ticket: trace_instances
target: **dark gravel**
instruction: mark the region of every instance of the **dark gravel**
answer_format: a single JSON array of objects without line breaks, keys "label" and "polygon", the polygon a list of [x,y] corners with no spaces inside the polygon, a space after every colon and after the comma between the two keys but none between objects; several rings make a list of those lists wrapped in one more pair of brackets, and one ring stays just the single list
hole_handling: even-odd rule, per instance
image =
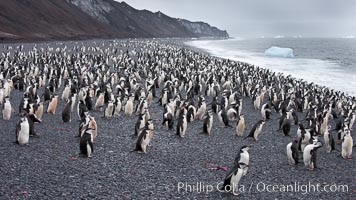
[{"label": "dark gravel", "polygon": [[[183,199],[234,199],[238,197],[216,191],[216,185],[224,179],[226,172],[207,169],[207,162],[231,168],[237,152],[241,146],[248,144],[254,145],[250,150],[250,165],[248,173],[241,181],[245,191],[237,198],[242,199],[356,199],[356,158],[349,161],[342,159],[339,151],[328,154],[324,147],[318,150],[318,170],[310,171],[301,163],[296,166],[288,165],[286,154],[286,146],[296,135],[297,126],[293,126],[291,132],[292,137],[285,137],[282,132],[277,132],[279,115],[273,112],[272,117],[265,125],[258,141],[254,142],[251,138],[244,140],[234,135],[234,129],[221,127],[215,114],[213,132],[211,136],[200,134],[203,121],[196,121],[188,125],[188,129],[185,138],[180,138],[172,131],[160,126],[163,109],[157,104],[152,104],[150,108],[151,116],[155,124],[155,133],[147,154],[131,153],[135,145],[135,139],[132,135],[137,116],[125,117],[122,113],[119,118],[107,119],[101,118],[103,112],[91,112],[96,118],[98,126],[98,136],[97,141],[94,145],[95,150],[92,159],[79,157],[79,139],[74,137],[77,133],[78,123],[77,116],[74,111],[72,123],[62,124],[60,112],[65,103],[60,100],[56,115],[44,114],[43,122],[35,126],[40,137],[36,138],[31,137],[29,145],[21,146],[13,143],[15,138],[15,128],[19,118],[14,114],[9,121],[0,120],[1,133],[0,142],[0,199]],[[306,194],[302,191],[296,192],[277,192],[257,191],[257,185],[262,189],[263,183],[267,185],[310,184],[330,185],[335,184],[348,186],[348,192],[339,192],[311,191]],[[254,123],[261,118],[259,110],[254,110],[250,99],[243,98],[243,112],[245,116],[247,129],[243,135],[246,135]],[[192,186],[200,183],[207,188],[209,184],[214,187],[214,191],[191,191],[184,189],[178,190],[179,183],[188,184]],[[16,114],[22,93],[16,91],[12,92],[11,102]],[[299,117],[303,120],[303,114],[299,112]],[[336,149],[341,149],[339,144]]]}]

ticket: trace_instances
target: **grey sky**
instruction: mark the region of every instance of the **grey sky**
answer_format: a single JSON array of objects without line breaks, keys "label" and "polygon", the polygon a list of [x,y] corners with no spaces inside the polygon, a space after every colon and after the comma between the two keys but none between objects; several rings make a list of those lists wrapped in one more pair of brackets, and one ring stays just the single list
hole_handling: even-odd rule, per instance
[{"label": "grey sky", "polygon": [[277,35],[294,36],[302,35],[303,36],[328,36],[339,37],[352,35],[356,36],[356,0],[255,0],[126,0],[125,2],[138,9],[146,9],[154,12],[160,11],[170,16],[178,18],[184,18],[193,21],[204,21],[221,29],[226,29],[231,36],[239,37],[245,37],[252,36],[257,37],[264,36],[268,37]]}]

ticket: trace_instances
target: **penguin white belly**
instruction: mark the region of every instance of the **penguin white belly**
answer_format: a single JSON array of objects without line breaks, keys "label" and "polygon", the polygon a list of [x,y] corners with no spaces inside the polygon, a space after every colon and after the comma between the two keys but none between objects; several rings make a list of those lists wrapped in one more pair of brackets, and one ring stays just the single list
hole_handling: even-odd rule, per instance
[{"label": "penguin white belly", "polygon": [[208,92],[205,94],[209,97],[212,96],[212,92],[210,88],[206,91]]},{"label": "penguin white belly", "polygon": [[112,105],[108,105],[108,106],[105,111],[105,117],[109,118],[112,117],[113,110],[113,106]]},{"label": "penguin white belly", "polygon": [[4,93],[3,89],[0,89],[0,104],[1,106],[3,102],[5,95],[4,97]]},{"label": "penguin white belly", "polygon": [[304,152],[305,147],[309,144],[310,137],[309,133],[307,136],[306,134],[303,141],[302,139],[301,150]]},{"label": "penguin white belly", "polygon": [[221,111],[222,112],[221,110],[218,114],[218,118],[222,125],[224,125],[222,117],[221,113],[222,115]]},{"label": "penguin white belly", "polygon": [[151,119],[151,117],[149,111],[147,110],[144,117],[146,122],[150,119]]},{"label": "penguin white belly", "polygon": [[261,132],[262,128],[261,126],[258,128],[257,128],[254,134],[255,141],[256,140],[258,140],[258,137]]},{"label": "penguin white belly", "polygon": [[145,127],[145,122],[146,124],[145,120],[141,120],[140,122],[139,129],[141,129]]},{"label": "penguin white belly", "polygon": [[47,112],[48,113],[50,113],[53,107],[53,104],[51,100],[48,105]]},{"label": "penguin white belly", "polygon": [[153,97],[152,92],[149,92],[147,98],[146,98],[149,105],[150,105],[153,100]]},{"label": "penguin white belly", "polygon": [[[246,152],[245,152],[241,154],[240,160],[239,162],[245,163],[247,166],[249,163],[249,154]],[[248,168],[249,167],[245,167],[243,170],[243,176],[245,176],[247,174]]]},{"label": "penguin white belly", "polygon": [[128,100],[125,106],[125,113],[127,116],[131,116],[133,111],[133,102],[129,100],[129,102]]},{"label": "penguin white belly", "polygon": [[[148,127],[149,130],[154,130],[154,124],[152,123],[153,124],[149,124]],[[152,136],[153,138],[153,134],[151,134]]]},{"label": "penguin white belly", "polygon": [[121,106],[122,108],[121,102],[116,104],[118,105],[115,107],[114,117],[115,115],[115,117],[119,116],[120,110],[121,112]]},{"label": "penguin white belly", "polygon": [[294,165],[295,163],[294,159],[293,159],[291,147],[292,146],[292,142],[288,144],[286,148],[287,152],[288,161],[290,165]]},{"label": "penguin white belly", "polygon": [[10,91],[11,93],[10,86],[7,82],[4,84],[4,96],[6,96],[10,97]]},{"label": "penguin white belly", "polygon": [[79,102],[78,101],[77,107],[77,111],[78,119],[81,119],[80,113],[81,115],[80,111],[80,107],[81,103]]},{"label": "penguin white belly", "polygon": [[105,116],[108,117],[112,117],[113,108],[112,107],[108,107],[106,110]]},{"label": "penguin white belly", "polygon": [[71,112],[73,112],[76,101],[76,96],[75,94],[72,98],[71,107]]},{"label": "penguin white belly", "polygon": [[209,136],[210,135],[212,130],[213,122],[213,118],[211,117],[210,121],[209,119],[208,130],[207,128],[208,131]]},{"label": "penguin white belly", "polygon": [[237,114],[236,110],[232,109],[229,109],[227,112],[228,121],[229,120],[235,120],[235,117]]},{"label": "penguin white belly", "polygon": [[234,96],[234,94],[231,94],[229,97],[229,104],[233,103],[235,101]]},{"label": "penguin white belly", "polygon": [[311,151],[314,147],[314,145],[312,144],[307,145],[304,149],[303,154],[303,159],[305,166],[308,166],[308,168],[311,164]]},{"label": "penguin white belly", "polygon": [[52,99],[49,104],[48,106],[47,113],[55,114],[57,105],[57,100],[56,99]]},{"label": "penguin white belly", "polygon": [[42,120],[43,110],[43,105],[40,105],[36,111],[35,113],[37,117],[41,120]]},{"label": "penguin white belly", "polygon": [[87,149],[87,155],[88,157],[92,157],[92,150],[90,145],[89,144],[88,142],[86,147]]},{"label": "penguin white belly", "polygon": [[255,109],[259,109],[260,107],[260,97],[259,96],[255,98],[257,99],[254,101],[254,105]]},{"label": "penguin white belly", "polygon": [[232,191],[234,194],[238,194],[239,189],[238,191],[238,189],[239,183],[241,179],[241,178],[243,175],[243,170],[239,168],[236,174],[237,175],[233,174],[231,177],[231,178],[230,182]]},{"label": "penguin white belly", "polygon": [[197,119],[202,119],[206,111],[206,104],[202,104],[200,108],[199,106],[199,108],[196,115],[197,115]]},{"label": "penguin white belly", "polygon": [[297,131],[297,134],[298,142],[301,137],[301,130],[299,128]]},{"label": "penguin white belly", "polygon": [[163,95],[162,98],[161,102],[162,100],[162,105],[163,105],[167,104],[167,95]]},{"label": "penguin white belly", "polygon": [[82,100],[83,102],[85,99],[85,95],[83,90],[80,90],[79,94],[78,95],[78,101]]},{"label": "penguin white belly", "polygon": [[174,113],[175,113],[175,109],[176,109],[175,103],[169,103],[168,105],[171,111],[169,112]]},{"label": "penguin white belly", "polygon": [[62,101],[67,101],[67,98],[68,100],[70,90],[68,89],[66,88],[68,87],[66,87],[62,94]]},{"label": "penguin white belly", "polygon": [[21,123],[21,129],[18,135],[18,138],[17,139],[19,144],[22,145],[28,144],[29,140],[29,126],[28,122],[25,122]]},{"label": "penguin white belly", "polygon": [[328,126],[328,124],[327,120],[323,120],[325,121],[321,124],[320,131],[320,132],[323,136],[326,131]]},{"label": "penguin white belly", "polygon": [[263,107],[261,110],[261,114],[263,119],[266,120],[265,109]]},{"label": "penguin white belly", "polygon": [[344,142],[342,144],[342,157],[346,159],[350,158],[352,153],[353,143],[353,138],[352,140],[351,136],[348,136],[344,138]]},{"label": "penguin white belly", "polygon": [[2,112],[3,114],[3,119],[6,120],[10,120],[11,116],[11,104],[7,102],[6,102],[4,106],[4,108]]},{"label": "penguin white belly", "polygon": [[349,130],[352,130],[352,128],[356,120],[356,114],[354,113],[351,119],[349,126]]},{"label": "penguin white belly", "polygon": [[144,153],[147,153],[147,146],[149,145],[150,139],[149,135],[147,134],[145,139],[143,141],[142,140],[141,147]]},{"label": "penguin white belly", "polygon": [[329,141],[329,133],[327,132],[326,131],[323,137],[324,137],[324,142],[326,145],[327,151],[330,152],[331,151],[331,147]]},{"label": "penguin white belly", "polygon": [[97,110],[103,106],[104,104],[104,96],[101,95],[101,97],[100,95],[96,102],[95,106],[95,110],[96,108]]},{"label": "penguin white belly", "polygon": [[240,120],[236,128],[236,133],[238,136],[242,136],[245,128],[244,121],[245,120],[241,119]]},{"label": "penguin white belly", "polygon": [[94,142],[96,141],[98,129],[96,121],[95,121],[93,117],[90,121],[88,126],[90,126],[88,127],[93,129],[93,131],[91,141]]},{"label": "penguin white belly", "polygon": [[243,152],[240,156],[241,156],[239,162],[241,162],[247,165],[249,165],[249,154],[247,152]]},{"label": "penguin white belly", "polygon": [[304,111],[308,109],[308,101],[306,100],[305,99],[303,109]]},{"label": "penguin white belly", "polygon": [[184,137],[186,133],[187,126],[187,122],[188,121],[184,120],[182,126],[181,133],[181,137]]}]

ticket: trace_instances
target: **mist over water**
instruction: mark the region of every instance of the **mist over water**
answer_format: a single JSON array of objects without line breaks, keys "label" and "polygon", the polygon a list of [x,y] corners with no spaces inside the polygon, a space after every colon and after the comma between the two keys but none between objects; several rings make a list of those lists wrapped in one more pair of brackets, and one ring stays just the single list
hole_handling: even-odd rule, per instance
[{"label": "mist over water", "polygon": [[[291,75],[296,78],[315,83],[319,85],[324,85],[331,88],[342,91],[352,96],[356,96],[356,39],[318,38],[261,38],[259,39],[240,39],[218,40],[198,40],[187,42],[187,44],[205,50],[211,54],[211,55],[233,60],[245,62],[261,67],[270,69],[276,72],[280,72],[286,75]],[[295,58],[286,58],[268,57],[264,55],[265,50],[272,46],[293,48],[294,52]]]}]

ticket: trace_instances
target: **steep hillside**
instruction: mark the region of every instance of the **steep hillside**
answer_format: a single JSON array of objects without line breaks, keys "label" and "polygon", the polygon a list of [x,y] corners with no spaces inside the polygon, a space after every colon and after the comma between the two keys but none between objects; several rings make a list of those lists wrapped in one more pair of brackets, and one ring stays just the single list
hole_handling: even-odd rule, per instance
[{"label": "steep hillside", "polygon": [[109,27],[98,22],[75,6],[65,1],[57,0],[0,0],[0,38],[7,39],[37,39],[76,38],[114,35]]},{"label": "steep hillside", "polygon": [[124,2],[121,3],[111,0],[10,0],[2,0],[0,3],[0,40],[37,40],[60,39],[106,38],[151,37],[228,37],[227,31],[222,31],[203,22],[191,22],[187,20],[172,18],[160,12],[155,13],[145,10],[138,10],[130,6]]}]

